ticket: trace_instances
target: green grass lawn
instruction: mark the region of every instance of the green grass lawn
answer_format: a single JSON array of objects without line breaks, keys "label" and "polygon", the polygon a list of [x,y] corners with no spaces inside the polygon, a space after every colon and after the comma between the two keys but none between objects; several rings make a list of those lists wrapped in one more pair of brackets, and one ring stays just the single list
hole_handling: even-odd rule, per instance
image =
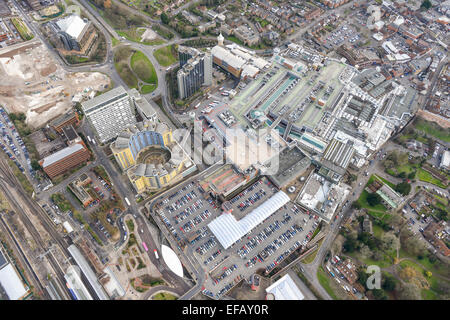
[{"label": "green grass lawn", "polygon": [[379,212],[383,213],[387,211],[387,209],[383,204],[379,204],[375,206],[371,206],[367,201],[367,196],[370,194],[365,190],[363,190],[360,196],[357,201],[361,206],[362,208],[366,208],[371,210],[373,212]]},{"label": "green grass lawn", "polygon": [[169,66],[173,64],[178,60],[176,55],[176,51],[172,44],[168,46],[159,49],[154,52],[154,55],[160,65],[165,66]]},{"label": "green grass lawn", "polygon": [[434,123],[420,119],[415,122],[415,129],[418,130],[422,131],[429,135],[446,142],[450,142],[450,131],[443,128]]},{"label": "green grass lawn", "polygon": [[113,37],[111,38],[112,44],[113,47],[119,44],[121,42],[119,40]]},{"label": "green grass lawn", "polygon": [[138,80],[136,76],[129,67],[129,63],[130,57],[133,53],[133,50],[127,46],[120,46],[114,50],[114,63],[115,67],[121,78],[126,84],[130,88],[137,88],[138,84]]},{"label": "green grass lawn", "polygon": [[152,84],[150,85],[145,85],[141,86],[140,91],[143,94],[147,94],[153,92],[157,87],[157,86]]},{"label": "green grass lawn", "polygon": [[417,173],[416,177],[421,181],[427,182],[433,184],[437,186],[446,189],[444,188],[448,187],[441,183],[441,181],[435,178],[428,172],[421,168],[420,167],[417,171]]},{"label": "green grass lawn", "polygon": [[161,292],[153,296],[152,300],[176,300],[179,299],[175,296],[171,294],[163,292]]},{"label": "green grass lawn", "polygon": [[133,71],[138,77],[140,79],[148,84],[152,84],[157,85],[158,81],[156,72],[153,65],[150,61],[145,55],[145,54],[140,51],[136,51],[131,57],[131,67]]},{"label": "green grass lawn", "polygon": [[20,19],[16,18],[12,18],[11,21],[19,33],[23,40],[28,41],[26,40],[30,40],[34,38],[34,36],[23,21]]},{"label": "green grass lawn", "polygon": [[332,298],[332,299],[336,300],[340,300],[331,287],[330,282],[331,281],[332,281],[327,275],[324,270],[322,266],[320,266],[317,272],[317,277],[319,282],[322,286]]},{"label": "green grass lawn", "polygon": [[158,39],[141,41],[143,33],[145,32],[145,29],[140,27],[138,28],[136,27],[128,29],[116,31],[118,35],[119,35],[131,41],[148,45],[156,45],[163,44],[165,41],[161,39]]}]

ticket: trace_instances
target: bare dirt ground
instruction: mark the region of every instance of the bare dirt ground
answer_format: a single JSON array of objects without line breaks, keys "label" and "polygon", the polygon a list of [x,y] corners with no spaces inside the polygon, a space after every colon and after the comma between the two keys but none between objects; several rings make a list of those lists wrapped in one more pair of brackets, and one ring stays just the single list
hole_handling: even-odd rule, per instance
[{"label": "bare dirt ground", "polygon": [[39,42],[34,42],[10,49],[6,48],[0,50],[0,104],[4,106],[8,112],[21,112],[26,114],[27,123],[30,127],[37,128],[54,118],[62,114],[72,107],[71,96],[88,89],[99,91],[103,91],[106,85],[110,85],[110,78],[102,73],[94,72],[79,72],[75,73],[67,72],[56,62],[46,48]]}]

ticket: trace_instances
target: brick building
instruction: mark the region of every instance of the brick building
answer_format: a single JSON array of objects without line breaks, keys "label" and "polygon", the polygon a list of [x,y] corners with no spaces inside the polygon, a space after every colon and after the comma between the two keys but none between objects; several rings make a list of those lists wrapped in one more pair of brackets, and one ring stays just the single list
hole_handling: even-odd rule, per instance
[{"label": "brick building", "polygon": [[39,161],[40,165],[48,176],[52,179],[57,176],[64,173],[86,161],[90,159],[90,153],[82,141],[79,141],[71,145],[50,155]]}]

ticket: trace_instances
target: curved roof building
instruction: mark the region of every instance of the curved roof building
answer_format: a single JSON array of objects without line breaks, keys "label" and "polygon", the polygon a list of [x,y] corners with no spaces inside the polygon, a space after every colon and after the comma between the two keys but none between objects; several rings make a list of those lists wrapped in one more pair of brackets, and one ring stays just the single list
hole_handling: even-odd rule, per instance
[{"label": "curved roof building", "polygon": [[290,199],[288,195],[282,191],[279,191],[239,221],[230,213],[224,213],[208,224],[208,227],[223,247],[225,249],[231,246],[258,225],[290,201]]},{"label": "curved roof building", "polygon": [[[184,175],[191,172],[195,167],[188,155],[173,138],[171,129],[167,124],[159,122],[147,120],[125,128],[111,145],[111,149],[118,163],[123,171],[126,172],[130,180],[138,193],[158,189],[169,185],[176,181]],[[192,169],[187,173],[186,169]]]}]

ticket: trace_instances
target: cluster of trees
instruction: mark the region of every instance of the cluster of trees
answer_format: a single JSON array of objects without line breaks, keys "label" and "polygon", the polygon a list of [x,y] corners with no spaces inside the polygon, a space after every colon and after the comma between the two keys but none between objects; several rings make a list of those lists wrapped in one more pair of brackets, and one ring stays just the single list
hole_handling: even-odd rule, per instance
[{"label": "cluster of trees", "polygon": [[114,29],[126,29],[132,27],[143,26],[145,22],[142,17],[131,14],[128,10],[121,9],[120,7],[111,2],[111,0],[91,0],[97,7],[104,10],[106,20],[113,25]]}]

